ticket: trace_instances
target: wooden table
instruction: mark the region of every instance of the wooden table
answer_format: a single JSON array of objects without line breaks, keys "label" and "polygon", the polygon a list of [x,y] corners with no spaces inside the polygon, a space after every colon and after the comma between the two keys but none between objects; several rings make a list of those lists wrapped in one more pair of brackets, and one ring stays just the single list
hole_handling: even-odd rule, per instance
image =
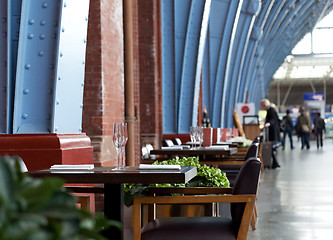
[{"label": "wooden table", "polygon": [[[156,183],[185,183],[187,182],[197,175],[197,171],[196,167],[184,167],[180,170],[140,170],[135,167],[128,167],[123,171],[113,171],[111,167],[97,167],[92,170],[86,171],[72,171],[68,170],[64,171],[44,170],[34,171],[28,172],[31,176],[40,178],[47,177],[58,177],[62,179],[67,183],[81,183],[100,184],[104,184],[104,214],[109,219],[117,220],[122,222],[123,218],[123,208],[124,204],[123,199],[123,183],[141,183],[145,184]],[[123,234],[114,228],[111,228],[103,233],[108,239],[123,239]]]}]

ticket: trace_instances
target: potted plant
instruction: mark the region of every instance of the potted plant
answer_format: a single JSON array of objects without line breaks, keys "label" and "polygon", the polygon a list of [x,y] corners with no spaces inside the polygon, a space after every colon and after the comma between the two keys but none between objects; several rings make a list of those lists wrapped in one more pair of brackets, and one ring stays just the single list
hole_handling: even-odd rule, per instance
[{"label": "potted plant", "polygon": [[110,222],[100,215],[93,216],[88,212],[77,208],[75,204],[75,197],[65,191],[62,180],[54,178],[36,179],[32,178],[25,173],[21,172],[18,161],[8,157],[0,157],[0,239],[5,240],[44,240],[48,239],[57,240],[69,239],[73,240],[80,239],[93,239],[100,240],[105,238],[100,235],[99,231],[109,226]]},{"label": "potted plant", "polygon": [[217,168],[206,166],[208,165],[200,165],[198,157],[182,157],[184,158],[175,157],[175,158],[159,162],[160,161],[156,161],[152,164],[159,165],[174,165],[189,166],[193,166],[197,167],[197,176],[185,184],[171,184],[167,183],[163,184],[152,184],[148,185],[140,184],[126,184],[124,190],[125,194],[124,195],[125,206],[131,206],[133,202],[133,197],[138,196],[146,195],[149,187],[229,187],[229,181],[224,172]]}]

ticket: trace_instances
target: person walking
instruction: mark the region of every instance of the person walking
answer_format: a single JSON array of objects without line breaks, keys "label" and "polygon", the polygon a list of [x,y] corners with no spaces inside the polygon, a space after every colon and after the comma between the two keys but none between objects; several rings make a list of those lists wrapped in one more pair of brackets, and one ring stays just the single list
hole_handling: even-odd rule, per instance
[{"label": "person walking", "polygon": [[322,117],[321,119],[321,115],[318,111],[316,114],[316,118],[314,120],[314,132],[316,136],[317,145],[317,149],[319,149],[319,144],[322,148],[323,146],[323,131],[326,131],[325,124],[325,123]]},{"label": "person walking", "polygon": [[272,160],[273,158],[272,168],[274,169],[280,166],[277,160],[276,154],[278,146],[279,146],[281,141],[280,132],[279,122],[278,115],[275,109],[271,107],[271,103],[268,99],[264,99],[260,101],[260,106],[262,110],[266,110],[267,112],[265,121],[265,125],[268,129],[268,141],[272,142]]},{"label": "person walking", "polygon": [[297,129],[300,135],[301,139],[301,149],[304,149],[305,145],[307,149],[310,149],[309,136],[310,136],[311,126],[311,121],[309,117],[304,108],[301,108],[300,110],[300,114],[297,119],[296,123]]},{"label": "person walking", "polygon": [[283,131],[283,136],[282,145],[283,151],[285,148],[285,141],[287,134],[289,137],[290,141],[290,145],[291,149],[294,149],[293,144],[293,138],[292,140],[293,132],[293,125],[292,120],[290,116],[290,111],[289,108],[286,112],[286,116],[283,117],[281,124],[282,125],[284,130]]}]

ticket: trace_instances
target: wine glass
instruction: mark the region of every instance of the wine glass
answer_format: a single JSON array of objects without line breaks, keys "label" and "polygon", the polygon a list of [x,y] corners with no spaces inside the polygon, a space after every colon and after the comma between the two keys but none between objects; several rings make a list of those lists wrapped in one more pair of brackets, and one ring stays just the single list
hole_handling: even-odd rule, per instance
[{"label": "wine glass", "polygon": [[121,169],[120,164],[121,166],[121,150],[123,139],[123,130],[122,123],[114,123],[113,126],[113,142],[117,150],[117,167],[112,170],[119,170]]},{"label": "wine glass", "polygon": [[196,132],[195,128],[197,127],[191,126],[190,127],[190,137],[192,148],[194,148],[194,146],[196,139],[196,135],[195,130]]},{"label": "wine glass", "polygon": [[203,127],[202,126],[198,126],[197,129],[197,133],[198,137],[197,135],[199,143],[199,148],[201,148],[203,141]]},{"label": "wine glass", "polygon": [[125,169],[125,148],[128,138],[127,123],[122,123],[122,130],[123,136],[121,145],[122,151],[122,160],[120,165],[120,169]]}]

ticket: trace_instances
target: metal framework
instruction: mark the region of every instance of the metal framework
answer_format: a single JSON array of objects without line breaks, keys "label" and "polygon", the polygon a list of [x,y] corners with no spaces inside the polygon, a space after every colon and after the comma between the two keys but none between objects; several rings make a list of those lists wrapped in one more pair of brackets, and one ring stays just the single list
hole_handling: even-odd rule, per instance
[{"label": "metal framework", "polygon": [[81,132],[85,59],[86,42],[89,0],[68,0],[64,1],[44,0],[1,0],[0,16],[2,20],[1,25],[2,38],[0,42],[1,52],[0,59],[1,63],[0,76],[1,89],[0,94],[0,133],[77,133]]},{"label": "metal framework", "polygon": [[[333,2],[328,0],[324,1],[272,0],[263,1],[255,0],[213,0],[209,1],[201,0],[174,1],[162,0],[162,30],[163,74],[163,133],[186,133],[191,125],[197,125],[196,121],[198,106],[198,79],[201,81],[203,106],[207,107],[213,127],[232,127],[232,109],[237,102],[244,102],[247,91],[249,101],[257,104],[265,96],[273,75],[285,58],[306,33],[310,32],[318,21],[332,9]],[[210,6],[208,17],[208,30],[205,34],[204,8]],[[202,48],[199,42],[206,38],[203,55],[199,54]],[[200,71],[201,78],[197,78]]]}]

